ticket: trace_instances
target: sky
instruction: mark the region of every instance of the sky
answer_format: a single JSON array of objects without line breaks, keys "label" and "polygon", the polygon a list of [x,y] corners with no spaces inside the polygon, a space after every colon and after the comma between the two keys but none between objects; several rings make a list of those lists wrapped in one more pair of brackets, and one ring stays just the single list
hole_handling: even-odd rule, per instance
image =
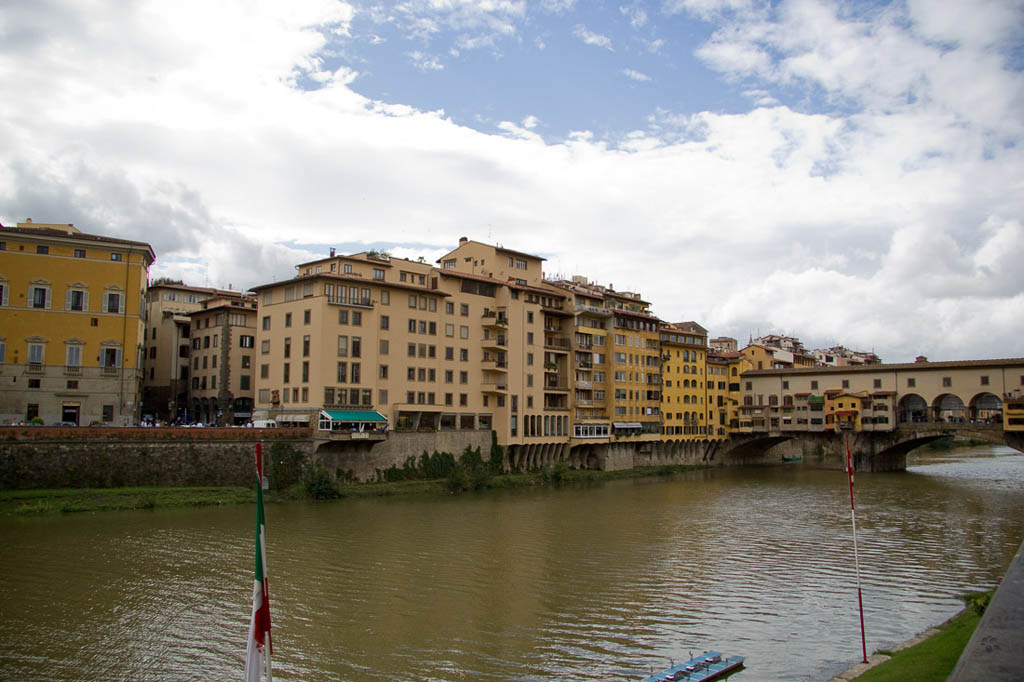
[{"label": "sky", "polygon": [[464,237],[542,256],[547,277],[584,276],[620,291],[637,291],[666,322],[696,320],[714,336],[795,335],[809,348],[841,345],[878,354],[887,362],[1023,357],[1024,335],[1024,0],[858,0],[618,0],[408,0],[401,2],[314,0],[200,0],[103,2],[99,0],[5,0],[0,12],[0,222],[72,223],[83,231],[149,242],[157,255],[150,276],[180,278],[189,284],[241,289],[293,277],[299,262],[373,248],[432,263]]}]

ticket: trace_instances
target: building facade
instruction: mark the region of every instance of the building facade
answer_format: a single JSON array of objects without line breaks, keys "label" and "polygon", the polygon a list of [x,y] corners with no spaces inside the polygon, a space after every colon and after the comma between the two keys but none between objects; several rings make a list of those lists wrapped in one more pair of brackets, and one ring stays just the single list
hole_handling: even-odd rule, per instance
[{"label": "building facade", "polygon": [[144,369],[142,407],[143,416],[166,422],[191,422],[189,396],[192,313],[201,310],[204,302],[215,296],[238,298],[242,295],[234,291],[192,286],[171,282],[150,283],[146,296],[146,325],[144,335]]},{"label": "building facade", "polygon": [[201,303],[200,309],[191,313],[190,348],[191,375],[188,399],[190,421],[219,426],[244,425],[253,419],[257,305],[255,297],[229,292],[215,294]]},{"label": "building facade", "polygon": [[0,227],[0,380],[5,388],[0,394],[0,418],[3,422],[41,420],[46,423],[96,424],[132,424],[139,420],[145,309],[143,305],[153,252],[149,244],[83,233],[72,225],[34,223],[29,220],[14,227]]}]

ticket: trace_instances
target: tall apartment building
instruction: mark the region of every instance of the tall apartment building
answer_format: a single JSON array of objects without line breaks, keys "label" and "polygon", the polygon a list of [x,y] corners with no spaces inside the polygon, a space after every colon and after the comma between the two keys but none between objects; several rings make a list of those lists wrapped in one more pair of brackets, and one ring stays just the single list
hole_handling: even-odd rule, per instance
[{"label": "tall apartment building", "polygon": [[661,388],[660,323],[640,296],[590,284],[582,277],[570,282],[545,282],[541,257],[464,238],[435,265],[374,252],[337,255],[299,265],[294,279],[254,287],[259,304],[255,413],[282,421],[315,419],[318,411],[380,411],[397,431],[494,430],[514,462],[550,447],[652,442],[661,438]]},{"label": "tall apartment building", "polygon": [[665,422],[663,428],[665,436],[673,436],[681,440],[704,440],[714,433],[713,423],[715,407],[709,399],[709,386],[713,380],[708,375],[708,363],[707,330],[694,321],[662,325],[660,332],[662,355],[663,408]]},{"label": "tall apartment building", "polygon": [[190,384],[191,314],[201,309],[204,302],[215,296],[238,299],[243,295],[236,291],[193,286],[170,282],[158,282],[149,286],[146,296],[146,324],[144,336],[144,366],[142,413],[163,421],[189,420],[190,406],[188,398]]},{"label": "tall apartment building", "polygon": [[[256,298],[234,292],[214,294],[200,304],[200,309],[191,313],[190,385],[188,402],[190,421],[223,426],[245,424],[253,418],[257,306]],[[289,345],[286,351],[288,357],[292,350]]]},{"label": "tall apartment building", "polygon": [[0,420],[8,422],[39,417],[46,423],[67,422],[77,424],[103,423],[128,424],[139,420],[145,311],[143,306],[149,268],[155,257],[152,248],[145,243],[83,233],[72,225],[40,224],[29,220],[14,227],[0,227],[0,382],[5,388],[0,394]]}]

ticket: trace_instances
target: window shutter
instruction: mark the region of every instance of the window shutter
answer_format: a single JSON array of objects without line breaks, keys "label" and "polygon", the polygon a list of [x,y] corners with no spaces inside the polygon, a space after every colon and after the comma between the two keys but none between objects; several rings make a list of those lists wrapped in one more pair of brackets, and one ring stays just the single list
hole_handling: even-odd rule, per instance
[{"label": "window shutter", "polygon": [[105,292],[103,295],[102,306],[101,312],[107,312],[109,305],[109,294]]},{"label": "window shutter", "polygon": [[115,367],[121,368],[122,364],[122,349],[118,348],[115,352]]},{"label": "window shutter", "polygon": [[125,298],[126,298],[124,294],[119,294],[119,307],[118,314],[124,314],[125,310]]},{"label": "window shutter", "polygon": [[89,293],[86,289],[83,293],[83,311],[89,311]]},{"label": "window shutter", "polygon": [[71,310],[72,296],[72,292],[71,288],[66,290],[65,305],[65,310]]}]

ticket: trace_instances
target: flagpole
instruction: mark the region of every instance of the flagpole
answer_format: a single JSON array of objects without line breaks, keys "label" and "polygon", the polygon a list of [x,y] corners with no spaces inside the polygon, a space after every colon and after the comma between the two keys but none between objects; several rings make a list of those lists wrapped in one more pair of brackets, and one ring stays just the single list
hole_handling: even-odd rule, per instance
[{"label": "flagpole", "polygon": [[846,461],[849,485],[851,514],[855,560],[856,580],[862,642],[862,662],[867,664],[866,647],[866,641],[861,588],[859,566],[859,558],[857,540],[855,511],[853,490],[854,480],[854,470],[849,445],[849,432],[845,432]]},{"label": "flagpole", "polygon": [[257,515],[255,539],[254,575],[252,611],[247,648],[245,671],[245,682],[258,682],[265,676],[268,681],[272,682],[271,654],[272,650],[271,628],[266,553],[266,533],[262,490],[263,486],[262,447],[258,442],[255,446],[255,453],[257,480]]}]

